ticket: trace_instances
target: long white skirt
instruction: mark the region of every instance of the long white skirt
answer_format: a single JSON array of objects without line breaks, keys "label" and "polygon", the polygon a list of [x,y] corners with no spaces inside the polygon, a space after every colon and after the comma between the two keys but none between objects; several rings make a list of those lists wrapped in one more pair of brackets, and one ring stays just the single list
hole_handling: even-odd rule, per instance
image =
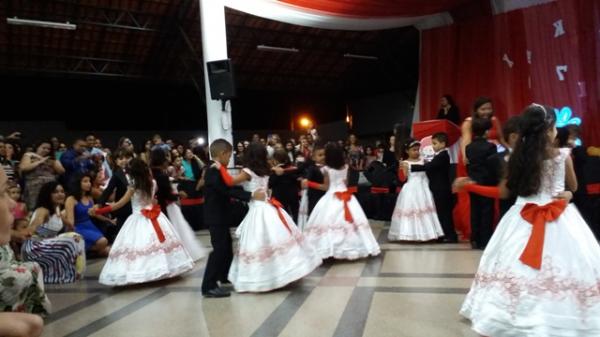
[{"label": "long white skirt", "polygon": [[193,268],[194,263],[166,216],[161,213],[157,219],[166,241],[160,243],[151,221],[140,213],[134,213],[127,219],[115,240],[99,278],[101,284],[117,286],[131,284],[142,283],[169,278],[185,273]]},{"label": "long white skirt", "polygon": [[322,259],[332,257],[338,259],[347,259],[351,260],[365,257],[370,255],[374,256],[380,254],[380,248],[373,234],[367,218],[359,203],[353,195],[348,205],[353,218],[353,222],[348,222],[345,218],[344,207],[344,203],[335,196],[334,192],[327,192],[319,201],[315,206],[304,229],[305,236],[308,240],[317,250]]},{"label": "long white skirt", "polygon": [[194,261],[196,261],[208,255],[209,250],[206,248],[199,242],[189,224],[184,217],[179,206],[175,203],[171,203],[166,208],[167,215],[172,224],[182,243]]},{"label": "long white skirt", "polygon": [[292,218],[282,208],[281,212],[289,226],[285,226],[279,217],[276,207],[262,201],[250,201],[249,206],[249,211],[237,229],[235,235],[239,238],[238,248],[235,253],[228,277],[238,292],[263,292],[280,288],[309,274],[323,262],[318,255],[314,248],[306,241],[302,233],[296,226]]},{"label": "long white skirt", "polygon": [[308,212],[308,200],[307,189],[303,189],[305,190],[302,190],[299,208],[298,217],[297,227],[302,231],[303,231],[308,220],[309,215]]},{"label": "long white skirt", "polygon": [[546,224],[542,264],[540,271],[522,263],[519,259],[530,237],[532,226],[519,215],[524,205],[518,201],[501,220],[484,252],[474,281],[459,313],[471,320],[473,329],[483,335],[497,337],[537,337],[554,336],[585,337],[600,336],[600,247],[593,234],[574,206],[570,204],[557,220]]},{"label": "long white skirt", "polygon": [[429,187],[429,182],[424,172],[413,172],[408,181],[403,187],[398,196],[392,217],[388,237],[389,241],[427,241],[439,238],[444,235],[438,217],[433,197]]}]

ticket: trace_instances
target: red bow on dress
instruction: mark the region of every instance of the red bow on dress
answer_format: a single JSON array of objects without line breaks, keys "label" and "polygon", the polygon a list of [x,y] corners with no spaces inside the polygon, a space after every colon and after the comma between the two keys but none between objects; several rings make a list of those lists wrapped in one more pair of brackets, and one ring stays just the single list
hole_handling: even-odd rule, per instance
[{"label": "red bow on dress", "polygon": [[277,211],[279,217],[283,224],[291,235],[292,232],[288,224],[282,211],[282,209],[283,205],[275,198],[270,198],[269,201],[269,203],[275,207]]},{"label": "red bow on dress", "polygon": [[528,202],[523,208],[520,213],[523,219],[532,224],[532,231],[527,244],[520,258],[523,263],[535,269],[540,269],[542,261],[545,232],[545,223],[554,221],[560,216],[567,206],[567,200],[556,200],[554,201],[542,206]]},{"label": "red bow on dress", "polygon": [[152,209],[142,209],[141,213],[145,217],[151,220],[154,229],[158,238],[159,242],[161,242],[161,243],[165,241],[165,237],[160,226],[157,219],[161,212],[161,209],[159,205],[155,204],[156,205],[153,205]]},{"label": "red bow on dress", "polygon": [[351,191],[345,190],[347,191],[339,192],[335,192],[335,196],[342,201],[343,201],[344,205],[344,212],[345,220],[348,222],[352,223],[355,221],[354,220],[350,211],[348,203],[351,199],[352,195]]}]

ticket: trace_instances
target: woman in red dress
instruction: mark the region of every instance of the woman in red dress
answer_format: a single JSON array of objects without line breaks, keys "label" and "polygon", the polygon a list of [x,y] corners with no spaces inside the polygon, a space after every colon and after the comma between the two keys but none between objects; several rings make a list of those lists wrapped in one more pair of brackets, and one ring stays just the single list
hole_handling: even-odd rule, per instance
[{"label": "woman in red dress", "polygon": [[[471,143],[472,137],[472,133],[471,126],[473,118],[486,118],[491,119],[492,126],[487,135],[489,141],[502,145],[506,148],[509,148],[503,137],[501,125],[499,120],[493,116],[494,112],[493,105],[491,99],[487,97],[479,97],[474,101],[472,116],[465,119],[461,127],[461,150],[459,156],[459,160],[456,173],[457,177],[468,177],[466,167],[468,161],[465,153],[467,145]],[[459,192],[457,195],[457,203],[454,209],[453,216],[456,230],[461,233],[463,238],[470,238],[471,229],[470,222],[470,207],[469,196],[467,192]]]}]

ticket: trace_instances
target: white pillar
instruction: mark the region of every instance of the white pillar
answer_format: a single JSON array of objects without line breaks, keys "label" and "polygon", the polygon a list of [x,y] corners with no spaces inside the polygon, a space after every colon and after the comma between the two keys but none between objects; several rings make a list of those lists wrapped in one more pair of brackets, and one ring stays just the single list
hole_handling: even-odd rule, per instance
[{"label": "white pillar", "polygon": [[[420,121],[420,84],[421,80],[419,77],[418,84],[413,111],[413,115],[412,122],[413,124]],[[422,40],[422,32],[420,29],[419,33],[419,37],[420,41],[419,46],[419,60],[421,60]],[[412,126],[411,128],[411,134],[412,132]]]},{"label": "white pillar", "polygon": [[206,62],[218,60],[227,59],[227,44],[225,14],[225,9],[223,0],[199,0],[200,10],[203,56],[204,64],[205,94],[206,100],[208,128],[208,145],[215,139],[223,138],[233,144],[231,124],[231,111],[229,103],[226,113],[222,111],[221,101],[211,99]]},{"label": "white pillar", "polygon": [[417,93],[415,98],[415,102],[413,110],[413,115],[412,122],[413,124],[420,121],[421,120],[420,115],[420,80],[419,80],[417,89]]}]

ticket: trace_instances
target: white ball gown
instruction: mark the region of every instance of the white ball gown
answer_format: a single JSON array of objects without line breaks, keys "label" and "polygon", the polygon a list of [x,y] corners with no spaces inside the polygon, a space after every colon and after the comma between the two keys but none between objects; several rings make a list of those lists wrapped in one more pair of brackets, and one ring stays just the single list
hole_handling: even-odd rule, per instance
[{"label": "white ball gown", "polygon": [[[267,201],[251,200],[249,204],[249,211],[238,227],[235,233],[239,240],[229,272],[228,278],[237,292],[263,292],[280,288],[309,274],[323,262],[318,255],[315,250],[305,239],[302,233],[296,226],[292,218],[286,213],[284,209],[275,207],[272,200]],[[245,191],[253,192],[261,189],[267,192],[269,176],[260,177],[248,168],[243,169],[252,179],[243,184]]]},{"label": "white ball gown", "polygon": [[522,218],[521,211],[526,207],[547,205],[553,201],[552,197],[564,190],[566,153],[561,153],[557,158],[545,160],[541,188],[537,194],[526,197],[518,197],[517,201],[501,220],[483,254],[473,283],[460,311],[462,315],[471,320],[473,329],[483,335],[497,337],[537,337],[554,336],[584,337],[600,336],[600,247],[593,234],[573,204],[568,204],[556,220],[547,222],[543,226],[545,233],[540,237],[542,250],[536,255],[541,258],[541,266],[537,269],[519,260],[532,235],[532,224]]},{"label": "white ball gown", "polygon": [[[429,241],[443,236],[444,234],[439,221],[433,197],[429,187],[429,181],[425,172],[409,172],[407,180],[398,196],[392,217],[388,238],[391,241]],[[410,165],[414,164],[421,165],[425,163],[421,160],[417,162],[405,162]]]},{"label": "white ball gown", "polygon": [[308,219],[308,193],[307,195],[308,190],[307,189],[303,189],[301,193],[301,197],[299,206],[299,210],[297,226],[301,232],[303,230]]},{"label": "white ball gown", "polygon": [[[323,259],[332,257],[338,259],[347,259],[351,260],[380,254],[380,248],[373,234],[366,215],[355,197],[349,193],[345,181],[347,177],[348,167],[339,170],[325,167],[324,171],[329,175],[329,187],[326,193],[315,206],[303,230],[307,239],[317,250],[319,254]],[[340,198],[348,198],[344,201]]]},{"label": "white ball gown", "polygon": [[[107,260],[100,274],[99,283],[114,286],[142,283],[170,278],[186,272],[193,268],[194,263],[167,217],[154,206],[151,198],[145,197],[141,191],[135,191],[131,201],[132,213],[124,223],[112,246]],[[153,222],[143,214],[144,212],[156,220]],[[165,240],[160,240],[161,235]]]},{"label": "white ball gown", "polygon": [[182,214],[181,209],[176,203],[169,203],[166,208],[166,212],[171,223],[185,248],[194,261],[196,261],[208,255],[209,250],[202,245],[198,240],[194,232],[189,224]]}]

